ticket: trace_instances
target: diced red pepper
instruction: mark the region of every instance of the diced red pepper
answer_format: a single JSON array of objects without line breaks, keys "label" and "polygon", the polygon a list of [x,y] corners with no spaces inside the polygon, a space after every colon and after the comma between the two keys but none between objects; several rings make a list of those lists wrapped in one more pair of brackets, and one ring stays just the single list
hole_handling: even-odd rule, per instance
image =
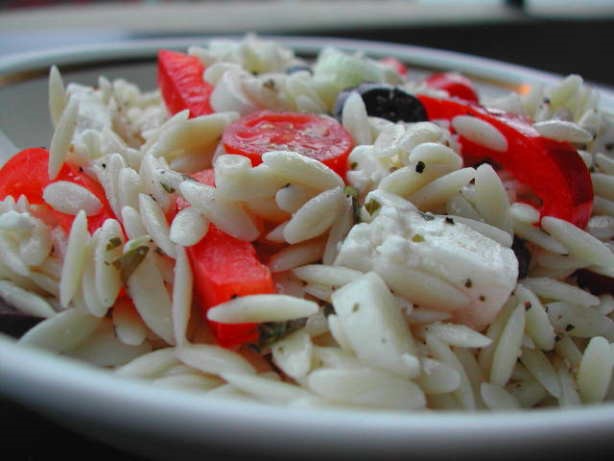
[{"label": "diced red pepper", "polygon": [[320,161],[344,178],[347,171],[347,158],[353,146],[352,136],[334,118],[315,114],[284,112],[274,112],[266,110],[248,115],[227,126],[223,134],[222,141],[227,153],[237,154],[247,156],[255,166],[261,163],[261,156],[265,153],[272,150],[290,150]]},{"label": "diced red pepper", "polygon": [[4,164],[0,170],[0,200],[8,196],[18,199],[20,195],[24,195],[32,205],[37,205],[40,211],[38,215],[50,225],[59,225],[67,232],[69,232],[75,216],[59,212],[46,205],[43,199],[43,192],[46,186],[57,181],[68,181],[79,185],[87,189],[99,199],[102,205],[100,212],[92,216],[88,216],[88,228],[91,234],[103,224],[106,219],[116,218],[106,198],[104,190],[100,184],[86,174],[75,165],[68,163],[63,165],[58,175],[53,181],[49,181],[48,170],[49,152],[43,148],[28,148],[16,154]]},{"label": "diced red pepper", "polygon": [[408,69],[402,62],[395,58],[391,56],[380,59],[379,62],[393,69],[400,75],[404,77],[408,74]]},{"label": "diced red pepper", "polygon": [[556,142],[542,137],[523,117],[496,111],[490,111],[478,105],[455,99],[440,99],[420,94],[419,99],[424,106],[430,120],[450,120],[459,115],[473,116],[489,123],[500,131],[507,141],[508,147],[505,152],[499,152],[474,143],[463,137],[459,138],[463,157],[466,165],[474,165],[482,161],[488,161],[506,169],[520,182],[530,187],[533,192],[541,201],[541,216],[554,216],[568,221],[581,228],[585,227],[590,217],[593,199],[593,189],[589,171],[573,146],[568,143]]},{"label": "diced red pepper", "polygon": [[460,74],[454,72],[432,73],[425,81],[426,85],[434,89],[446,90],[450,96],[459,98],[469,102],[473,102],[477,103],[479,100],[477,93],[470,79]]},{"label": "diced red pepper", "polygon": [[[239,240],[210,225],[207,235],[198,243],[187,250],[194,275],[194,285],[203,309],[203,316],[212,307],[238,296],[269,293],[275,292],[270,269],[259,261],[254,246],[249,242]],[[232,347],[240,344],[257,342],[259,338],[258,325],[253,323],[239,324],[224,324],[208,321],[219,344],[224,347]],[[214,187],[214,170],[206,169],[192,175],[195,180]],[[183,208],[188,205],[180,197],[177,208]]]},{"label": "diced red pepper", "polygon": [[[239,240],[217,229],[214,225],[211,225],[205,237],[197,244],[188,248],[188,253],[194,275],[195,287],[205,314],[212,307],[238,296],[269,293],[275,292],[270,270],[257,259],[255,249],[251,243]],[[253,323],[237,324],[223,324],[212,321],[208,321],[219,344],[224,347],[230,347],[244,343],[257,342],[259,337],[258,325]]]},{"label": "diced red pepper", "polygon": [[213,113],[209,100],[213,87],[203,79],[205,67],[197,57],[178,52],[167,50],[160,50],[158,54],[158,84],[165,104],[169,112],[173,114],[189,108],[190,118]]}]

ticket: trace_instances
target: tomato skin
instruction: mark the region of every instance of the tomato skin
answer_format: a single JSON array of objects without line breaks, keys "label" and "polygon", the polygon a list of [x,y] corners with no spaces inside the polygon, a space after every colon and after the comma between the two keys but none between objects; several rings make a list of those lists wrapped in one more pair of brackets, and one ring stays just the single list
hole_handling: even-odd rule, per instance
[{"label": "tomato skin", "polygon": [[43,192],[46,186],[57,181],[65,181],[77,184],[92,192],[100,201],[102,205],[101,211],[96,215],[88,216],[88,229],[91,234],[103,224],[106,219],[115,218],[107,199],[103,188],[100,184],[80,170],[78,166],[66,162],[62,167],[58,175],[53,181],[49,180],[48,171],[49,152],[43,148],[28,148],[16,154],[4,164],[0,170],[0,200],[10,195],[17,200],[21,194],[27,198],[30,204],[45,207],[45,212],[41,216],[51,217],[54,221],[47,224],[61,226],[65,231],[69,232],[75,216],[59,212],[50,208],[43,200]]},{"label": "tomato skin", "polygon": [[479,100],[477,93],[470,79],[460,74],[452,72],[432,73],[425,81],[426,85],[434,89],[446,90],[451,97],[456,97],[465,101],[477,103]]},{"label": "tomato skin", "polygon": [[209,102],[210,97],[213,87],[203,79],[205,67],[197,57],[169,50],[159,50],[158,55],[158,84],[165,104],[169,112],[173,114],[188,109],[191,117],[209,114],[213,112]]},{"label": "tomato skin", "polygon": [[420,94],[419,98],[426,110],[430,120],[450,120],[459,115],[469,115],[488,122],[500,131],[507,140],[509,148],[504,152],[497,152],[472,142],[461,136],[459,140],[465,165],[474,165],[482,161],[488,161],[505,168],[512,173],[517,180],[529,186],[542,201],[541,216],[554,216],[568,221],[581,228],[585,227],[590,217],[593,199],[593,189],[589,171],[575,149],[570,144],[553,141],[542,137],[523,117],[498,111],[490,111],[478,105],[455,99],[440,99]]},{"label": "tomato skin", "polygon": [[351,135],[333,118],[313,114],[286,112],[276,112],[265,110],[248,115],[227,126],[222,137],[222,142],[227,153],[243,155],[249,158],[254,167],[262,162],[261,156],[268,151],[277,150],[288,150],[297,152],[320,161],[344,178],[347,171],[347,158],[353,147],[353,141]]}]

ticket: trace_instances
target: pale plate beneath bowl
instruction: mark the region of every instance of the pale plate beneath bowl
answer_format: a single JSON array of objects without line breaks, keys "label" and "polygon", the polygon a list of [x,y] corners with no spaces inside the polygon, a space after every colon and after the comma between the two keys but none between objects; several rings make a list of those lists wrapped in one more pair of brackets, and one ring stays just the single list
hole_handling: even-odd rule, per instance
[{"label": "pale plate beneath bowl", "polygon": [[[137,382],[118,379],[106,372],[38,350],[23,347],[0,335],[0,392],[73,429],[124,449],[158,459],[201,459],[213,448],[250,455],[321,456],[455,458],[474,456],[528,458],[576,453],[586,456],[598,450],[614,448],[614,405],[610,404],[583,408],[495,414],[427,413],[414,414],[273,407],[259,404],[209,398],[204,395],[158,388]],[[18,147],[49,144],[51,132],[47,107],[47,69],[52,64],[60,65],[66,80],[94,84],[98,75],[127,78],[145,88],[155,88],[155,53],[158,48],[186,49],[188,45],[203,43],[203,38],[192,39],[130,42],[111,45],[82,47],[4,58],[0,68],[0,127]],[[426,70],[458,70],[480,80],[480,91],[493,93],[513,89],[524,83],[552,82],[559,77],[534,70],[460,54],[399,45],[345,40],[289,38],[277,38],[304,56],[313,56],[322,46],[333,45],[347,49],[362,50],[373,56],[395,56],[415,68]],[[603,109],[614,109],[614,95],[606,91],[601,98]]]}]

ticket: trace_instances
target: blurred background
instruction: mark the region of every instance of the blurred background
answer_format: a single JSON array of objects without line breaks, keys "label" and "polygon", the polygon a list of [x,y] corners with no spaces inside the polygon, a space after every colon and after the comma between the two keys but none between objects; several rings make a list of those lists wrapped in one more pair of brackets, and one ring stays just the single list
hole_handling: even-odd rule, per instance
[{"label": "blurred background", "polygon": [[96,43],[155,37],[177,37],[199,35],[239,34],[250,31],[266,34],[316,35],[389,41],[458,51],[508,61],[562,74],[577,72],[593,82],[614,85],[614,68],[609,47],[614,43],[614,0],[320,0],[282,0],[120,1],[90,1],[0,0],[0,56],[12,53],[82,43]]}]

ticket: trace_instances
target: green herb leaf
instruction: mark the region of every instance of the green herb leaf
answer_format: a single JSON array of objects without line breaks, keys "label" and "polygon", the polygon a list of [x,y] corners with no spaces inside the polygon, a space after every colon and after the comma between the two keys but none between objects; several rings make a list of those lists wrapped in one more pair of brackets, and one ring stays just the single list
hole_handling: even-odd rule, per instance
[{"label": "green herb leaf", "polygon": [[259,334],[259,340],[258,347],[262,349],[272,345],[292,333],[304,327],[306,323],[306,318],[301,319],[297,319],[284,322],[271,322],[263,323],[258,326]]},{"label": "green herb leaf", "polygon": [[330,315],[335,313],[334,307],[332,304],[328,303],[325,303],[323,307],[323,312],[325,316],[326,317],[328,317]]},{"label": "green herb leaf", "polygon": [[344,189],[344,193],[347,197],[351,197],[352,201],[352,207],[354,219],[355,222],[358,223],[361,221],[360,216],[360,207],[358,199],[359,193],[357,189],[351,186],[346,186]]},{"label": "green herb leaf", "polygon": [[175,188],[172,187],[162,182],[160,182],[161,187],[168,193],[171,194],[175,192]]},{"label": "green herb leaf", "polygon": [[109,240],[107,244],[106,249],[108,251],[109,251],[118,247],[122,244],[121,239],[118,237],[114,237],[110,239]]},{"label": "green herb leaf", "polygon": [[371,215],[372,215],[378,210],[381,208],[381,204],[377,201],[374,199],[372,199],[364,205],[367,212]]},{"label": "green herb leaf", "polygon": [[344,194],[349,197],[358,198],[359,194],[357,189],[352,186],[345,186],[344,190]]},{"label": "green herb leaf", "polygon": [[126,283],[130,277],[149,252],[149,246],[139,246],[127,252],[113,262],[113,264],[120,272],[120,276],[123,283]]}]

